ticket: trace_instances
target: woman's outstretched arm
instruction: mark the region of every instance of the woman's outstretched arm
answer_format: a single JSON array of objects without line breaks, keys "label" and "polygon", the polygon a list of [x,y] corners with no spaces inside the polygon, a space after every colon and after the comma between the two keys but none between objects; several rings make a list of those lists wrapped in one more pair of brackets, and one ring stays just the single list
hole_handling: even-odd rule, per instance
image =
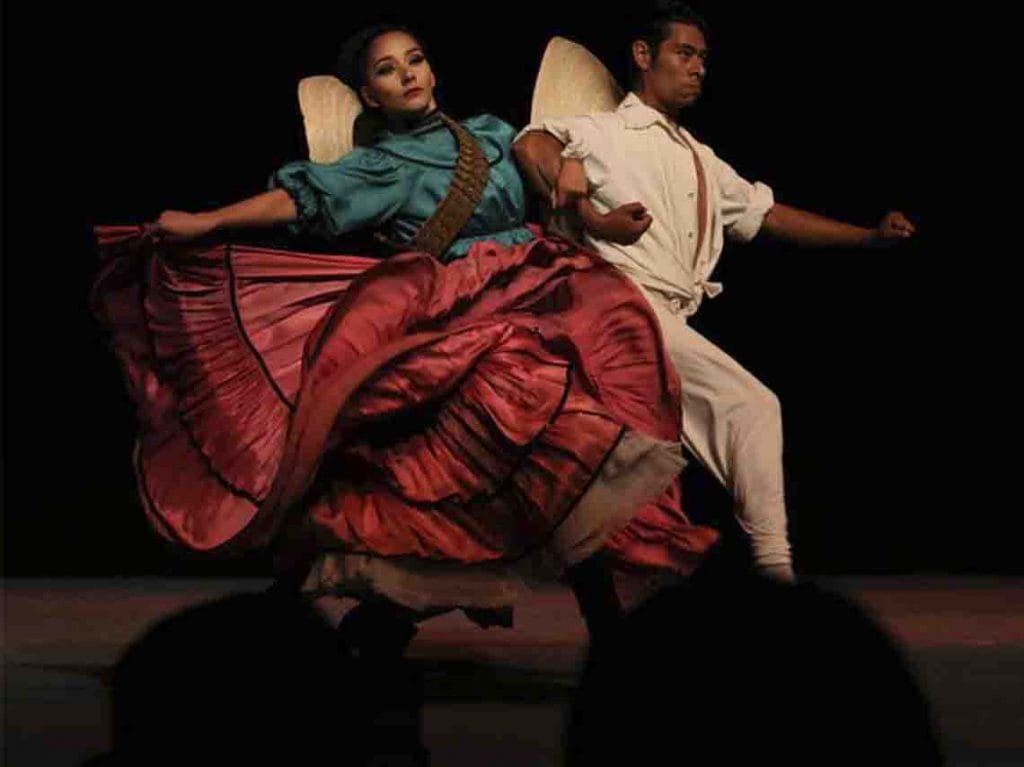
[{"label": "woman's outstretched arm", "polygon": [[162,213],[157,220],[146,227],[150,234],[177,240],[190,240],[219,230],[255,227],[267,227],[294,222],[298,217],[298,211],[290,195],[283,189],[275,189],[215,210],[196,213],[169,210]]}]

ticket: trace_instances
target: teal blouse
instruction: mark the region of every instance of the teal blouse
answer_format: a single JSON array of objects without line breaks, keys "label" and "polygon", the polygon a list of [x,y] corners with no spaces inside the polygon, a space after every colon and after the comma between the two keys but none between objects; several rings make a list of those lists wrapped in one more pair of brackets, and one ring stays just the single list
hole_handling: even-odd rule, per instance
[{"label": "teal blouse", "polygon": [[[287,164],[272,176],[272,186],[284,188],[294,200],[299,211],[298,231],[311,231],[331,238],[365,227],[376,227],[397,243],[408,243],[446,195],[459,153],[455,138],[437,118],[405,133],[384,132],[379,141],[369,148],[357,148],[334,164],[320,164],[304,161]],[[448,261],[465,255],[474,241],[489,240],[508,245],[527,242],[534,237],[525,226],[525,191],[511,154],[511,144],[516,132],[510,125],[491,115],[480,115],[462,123],[477,140],[490,162],[490,175],[479,205],[442,260]]]}]

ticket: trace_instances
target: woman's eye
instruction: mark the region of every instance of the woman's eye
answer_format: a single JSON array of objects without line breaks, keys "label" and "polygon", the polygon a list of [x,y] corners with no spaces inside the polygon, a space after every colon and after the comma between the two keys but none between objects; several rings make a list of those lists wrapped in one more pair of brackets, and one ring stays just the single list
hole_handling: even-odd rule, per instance
[{"label": "woman's eye", "polygon": [[386,76],[390,74],[395,71],[394,65],[385,65],[379,68],[376,73],[379,76]]}]

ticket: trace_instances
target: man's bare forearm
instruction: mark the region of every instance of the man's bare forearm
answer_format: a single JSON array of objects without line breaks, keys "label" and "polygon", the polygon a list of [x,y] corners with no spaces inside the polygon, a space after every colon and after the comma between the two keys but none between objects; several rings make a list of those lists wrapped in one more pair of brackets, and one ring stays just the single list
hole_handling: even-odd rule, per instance
[{"label": "man's bare forearm", "polygon": [[561,154],[563,146],[559,140],[550,134],[542,131],[530,131],[515,142],[513,146],[513,151],[520,169],[533,191],[546,201],[550,201],[552,192],[556,185],[561,167]]},{"label": "man's bare forearm", "polygon": [[842,246],[851,247],[861,247],[875,244],[877,234],[876,229],[860,227],[779,203],[775,203],[764,220],[761,231],[776,239],[800,245],[814,247]]}]

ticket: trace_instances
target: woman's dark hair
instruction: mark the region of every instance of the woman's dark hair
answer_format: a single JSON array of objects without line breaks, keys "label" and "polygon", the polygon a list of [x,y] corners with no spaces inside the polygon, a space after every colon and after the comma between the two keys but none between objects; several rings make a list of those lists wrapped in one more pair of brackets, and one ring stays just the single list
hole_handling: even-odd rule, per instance
[{"label": "woman's dark hair", "polygon": [[[426,53],[426,48],[420,35],[415,31],[401,24],[379,23],[364,28],[351,35],[343,44],[337,59],[336,68],[337,75],[345,84],[354,89],[363,101],[361,87],[366,84],[366,55],[372,43],[379,37],[390,32],[403,32],[413,38]],[[372,146],[387,123],[380,110],[368,108],[364,100],[364,110],[356,119],[354,127],[354,143],[358,146]]]},{"label": "woman's dark hair", "polygon": [[358,91],[360,87],[366,84],[366,55],[372,42],[382,35],[391,32],[402,32],[414,38],[425,51],[425,46],[421,37],[418,33],[406,26],[399,24],[380,23],[363,28],[348,38],[343,44],[336,63],[336,73],[343,82]]}]

